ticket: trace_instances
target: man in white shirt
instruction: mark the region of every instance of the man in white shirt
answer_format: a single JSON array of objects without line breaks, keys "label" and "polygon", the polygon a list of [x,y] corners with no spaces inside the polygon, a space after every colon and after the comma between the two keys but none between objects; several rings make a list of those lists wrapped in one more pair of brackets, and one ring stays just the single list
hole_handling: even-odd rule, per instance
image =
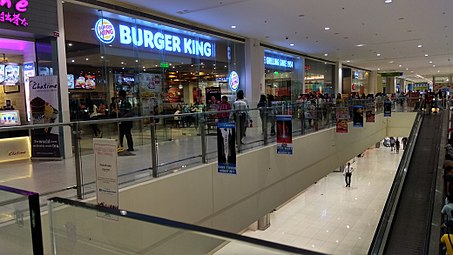
[{"label": "man in white shirt", "polygon": [[346,167],[344,169],[343,174],[345,177],[346,187],[350,187],[352,172],[353,172],[353,168],[351,167],[350,162],[348,162]]}]

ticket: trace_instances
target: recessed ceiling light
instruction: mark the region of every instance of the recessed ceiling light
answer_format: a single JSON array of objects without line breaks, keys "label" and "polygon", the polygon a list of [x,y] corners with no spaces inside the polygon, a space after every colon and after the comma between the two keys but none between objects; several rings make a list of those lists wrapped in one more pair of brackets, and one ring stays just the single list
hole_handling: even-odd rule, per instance
[{"label": "recessed ceiling light", "polygon": [[390,64],[394,63],[394,61],[389,61]]},{"label": "recessed ceiling light", "polygon": [[73,63],[76,61],[74,59],[70,61]]},{"label": "recessed ceiling light", "polygon": [[90,60],[88,59],[90,58],[86,58],[86,61]]},{"label": "recessed ceiling light", "polygon": [[400,67],[402,67],[401,63],[399,66]]},{"label": "recessed ceiling light", "polygon": [[384,2],[385,4],[389,4],[392,3],[392,0],[385,0]]},{"label": "recessed ceiling light", "polygon": [[436,71],[439,73],[440,73],[440,70]]},{"label": "recessed ceiling light", "polygon": [[433,65],[433,67],[436,67],[436,65]]},{"label": "recessed ceiling light", "polygon": [[327,52],[326,54],[325,52],[324,56],[328,56]]},{"label": "recessed ceiling light", "polygon": [[379,53],[376,54],[378,57],[382,55]]},{"label": "recessed ceiling light", "polygon": [[409,70],[409,68],[406,68],[406,70]]},{"label": "recessed ceiling light", "polygon": [[429,61],[430,64],[434,63],[432,62],[434,61]]},{"label": "recessed ceiling light", "polygon": [[134,61],[137,63],[140,61],[137,59]]},{"label": "recessed ceiling light", "polygon": [[71,47],[74,45],[72,43],[68,43],[68,46]]},{"label": "recessed ceiling light", "polygon": [[415,71],[410,71],[412,73]]},{"label": "recessed ceiling light", "polygon": [[101,56],[101,59],[104,59],[104,56]]},{"label": "recessed ceiling light", "polygon": [[237,26],[236,25],[232,25],[231,27],[232,29],[236,29]]},{"label": "recessed ceiling light", "polygon": [[364,44],[358,44],[356,46],[358,47],[362,47],[366,45]]},{"label": "recessed ceiling light", "polygon": [[144,69],[145,69],[145,66],[141,67]]},{"label": "recessed ceiling light", "polygon": [[155,66],[156,67],[158,67],[157,63]]},{"label": "recessed ceiling light", "polygon": [[124,65],[124,62],[121,62],[122,65]]},{"label": "recessed ceiling light", "polygon": [[290,43],[290,46],[294,46],[294,43]]},{"label": "recessed ceiling light", "polygon": [[330,27],[325,27],[324,30],[326,31],[330,30]]},{"label": "recessed ceiling light", "polygon": [[379,68],[376,70],[380,71],[382,69]]},{"label": "recessed ceiling light", "polygon": [[426,54],[423,56],[427,57],[430,55]]},{"label": "recessed ceiling light", "polygon": [[416,47],[421,48],[423,46],[420,44]]},{"label": "recessed ceiling light", "polygon": [[349,63],[352,61],[348,60],[345,62]]}]

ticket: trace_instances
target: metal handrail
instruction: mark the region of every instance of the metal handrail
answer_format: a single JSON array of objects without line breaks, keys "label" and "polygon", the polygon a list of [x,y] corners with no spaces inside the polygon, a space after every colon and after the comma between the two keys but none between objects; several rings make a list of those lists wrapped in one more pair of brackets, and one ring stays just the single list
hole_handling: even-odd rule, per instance
[{"label": "metal handrail", "polygon": [[381,216],[378,226],[368,252],[369,255],[383,254],[384,250],[393,221],[399,199],[404,183],[407,172],[412,156],[414,148],[416,143],[423,118],[422,114],[418,112],[408,140],[407,148],[404,152],[398,168]]}]

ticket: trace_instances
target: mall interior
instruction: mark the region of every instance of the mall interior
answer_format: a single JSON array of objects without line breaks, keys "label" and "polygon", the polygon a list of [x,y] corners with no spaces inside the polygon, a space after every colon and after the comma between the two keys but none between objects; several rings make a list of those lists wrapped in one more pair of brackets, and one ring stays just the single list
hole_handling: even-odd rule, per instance
[{"label": "mall interior", "polygon": [[448,241],[450,182],[453,154],[450,137],[452,118],[450,109],[453,73],[451,28],[453,5],[449,0],[415,1],[409,6],[396,0],[335,1],[296,1],[227,0],[222,2],[167,0],[148,1],[140,0],[101,1],[85,0],[0,0],[0,243],[4,254],[392,254],[453,254],[453,243]]}]

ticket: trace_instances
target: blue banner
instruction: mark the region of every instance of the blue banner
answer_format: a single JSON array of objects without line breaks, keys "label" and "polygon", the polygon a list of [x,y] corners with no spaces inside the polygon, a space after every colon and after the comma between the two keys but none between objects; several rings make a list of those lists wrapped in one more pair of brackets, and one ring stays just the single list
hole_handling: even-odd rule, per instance
[{"label": "blue banner", "polygon": [[353,108],[353,126],[356,127],[363,127],[363,123],[364,107],[363,105],[355,105]]},{"label": "blue banner", "polygon": [[384,104],[384,117],[391,117],[391,115],[392,103],[389,101],[385,101]]},{"label": "blue banner", "polygon": [[218,162],[218,172],[221,173],[232,174],[236,174],[236,124],[229,122],[219,122],[217,125],[217,140]]}]

